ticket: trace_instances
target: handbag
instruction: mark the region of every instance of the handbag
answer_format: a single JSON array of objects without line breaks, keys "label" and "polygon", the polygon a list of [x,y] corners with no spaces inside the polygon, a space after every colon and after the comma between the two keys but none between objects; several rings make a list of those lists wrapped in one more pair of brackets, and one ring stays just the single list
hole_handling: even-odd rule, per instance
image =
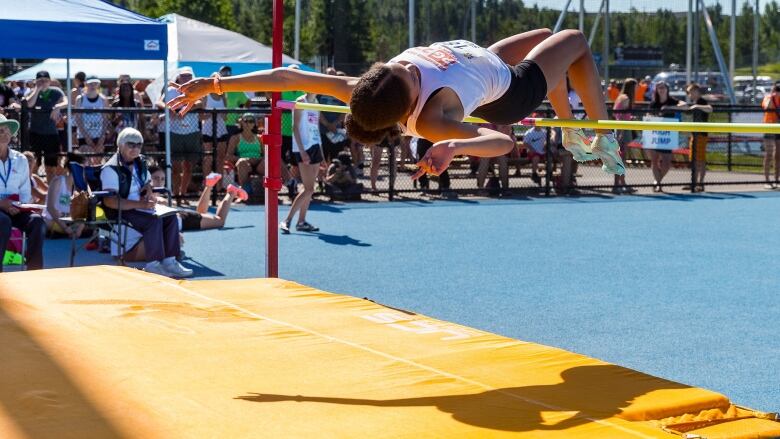
[{"label": "handbag", "polygon": [[90,198],[86,191],[78,191],[74,193],[71,199],[70,208],[70,215],[72,219],[77,220],[86,220],[88,215]]}]

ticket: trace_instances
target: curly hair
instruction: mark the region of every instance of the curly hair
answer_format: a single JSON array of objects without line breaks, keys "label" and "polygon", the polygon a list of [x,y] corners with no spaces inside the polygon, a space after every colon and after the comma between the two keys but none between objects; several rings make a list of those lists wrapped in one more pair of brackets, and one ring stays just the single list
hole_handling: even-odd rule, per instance
[{"label": "curly hair", "polygon": [[345,125],[349,136],[363,143],[370,144],[379,143],[389,135],[395,135],[399,133],[398,123],[411,106],[410,89],[401,77],[393,73],[387,65],[382,63],[376,63],[365,73],[361,76],[352,93],[349,103],[352,113],[346,116]]}]

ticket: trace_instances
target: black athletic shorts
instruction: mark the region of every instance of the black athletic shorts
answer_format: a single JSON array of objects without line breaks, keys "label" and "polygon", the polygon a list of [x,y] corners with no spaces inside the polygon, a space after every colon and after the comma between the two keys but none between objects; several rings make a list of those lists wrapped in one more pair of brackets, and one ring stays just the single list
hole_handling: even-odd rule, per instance
[{"label": "black athletic shorts", "polygon": [[[310,159],[310,164],[317,164],[321,163],[324,159],[320,145],[315,145],[306,150],[306,152]],[[301,154],[297,152],[293,154],[295,165],[301,162]]]},{"label": "black athletic shorts", "polygon": [[510,85],[506,92],[497,100],[481,106],[472,112],[472,116],[479,117],[489,122],[500,125],[509,125],[517,122],[534,112],[543,101],[547,92],[546,79],[542,71],[534,61],[525,60],[514,66],[509,66],[512,73]]},{"label": "black athletic shorts", "polygon": [[58,155],[60,152],[60,138],[58,134],[41,134],[33,132],[29,132],[29,139],[31,150],[36,156],[39,162],[42,160],[45,166],[52,167],[57,166],[58,160]]},{"label": "black athletic shorts", "polygon": [[284,164],[295,164],[294,162],[292,150],[293,140],[292,136],[282,135],[281,154],[281,158]]},{"label": "black athletic shorts", "polygon": [[186,210],[180,210],[178,213],[182,220],[182,231],[201,230],[201,223],[202,215],[196,211]]}]

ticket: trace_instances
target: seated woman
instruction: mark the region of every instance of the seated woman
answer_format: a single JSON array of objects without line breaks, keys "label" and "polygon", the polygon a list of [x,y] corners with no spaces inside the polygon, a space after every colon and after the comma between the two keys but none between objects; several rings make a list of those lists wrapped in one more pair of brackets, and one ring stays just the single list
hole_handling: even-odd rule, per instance
[{"label": "seated woman", "polygon": [[264,155],[263,146],[256,128],[257,120],[254,114],[248,113],[244,113],[239,120],[239,126],[241,130],[238,134],[232,136],[229,142],[226,155],[226,160],[235,163],[237,180],[239,186],[244,187],[249,181],[249,177],[253,172],[261,176],[264,176]]},{"label": "seated woman", "polygon": [[[61,219],[70,215],[71,200],[73,191],[73,180],[70,175],[68,167],[56,167],[46,197],[45,208],[42,214],[48,230],[52,235],[65,235],[69,237],[75,236],[80,237],[85,227],[84,223],[76,224],[69,224]],[[68,162],[84,163],[84,156],[72,153],[68,155]]]},{"label": "seated woman", "polygon": [[118,150],[101,169],[101,180],[103,189],[117,191],[117,196],[103,198],[107,217],[112,219],[117,217],[118,209],[122,209],[122,219],[143,235],[146,265],[144,271],[166,276],[179,278],[192,276],[193,271],[182,266],[177,260],[180,254],[179,224],[175,215],[157,216],[154,211],[157,200],[152,190],[149,172],[145,161],[141,156],[141,149],[143,145],[143,137],[138,130],[129,127],[122,130],[117,137]]},{"label": "seated woman", "polygon": [[37,171],[39,167],[39,163],[38,163],[34,153],[30,151],[27,151],[23,153],[27,160],[29,165],[31,185],[32,203],[35,204],[43,204],[49,187],[46,180],[37,174]]},{"label": "seated woman", "polygon": [[[221,174],[211,173],[205,178],[205,186],[200,195],[196,211],[181,208],[177,214],[181,222],[180,231],[216,229],[224,226],[232,204],[237,199],[244,201],[248,198],[247,192],[241,188],[232,184],[227,187],[227,193],[218,206],[215,214],[207,212],[213,188],[221,179]],[[143,238],[126,253],[125,259],[132,262],[145,260],[145,248]],[[156,188],[165,186],[165,172],[159,166],[150,166],[149,170],[152,186]],[[180,241],[183,246],[183,236],[180,235]],[[161,198],[158,203],[166,203]]]}]

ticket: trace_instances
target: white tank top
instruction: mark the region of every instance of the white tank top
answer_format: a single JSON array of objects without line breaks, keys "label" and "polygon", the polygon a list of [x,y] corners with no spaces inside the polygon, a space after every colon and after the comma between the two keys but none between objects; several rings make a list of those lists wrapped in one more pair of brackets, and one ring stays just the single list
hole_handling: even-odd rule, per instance
[{"label": "white tank top", "polygon": [[417,47],[408,49],[390,60],[390,62],[409,62],[420,70],[421,88],[416,107],[410,115],[405,128],[407,134],[420,137],[416,129],[417,119],[425,104],[433,92],[444,87],[452,89],[460,99],[466,117],[478,107],[497,100],[508,90],[511,80],[511,72],[509,66],[494,53],[471,42],[464,40],[433,43],[430,47]]},{"label": "white tank top", "polygon": [[[225,102],[221,99],[214,99],[210,94],[206,96],[205,109],[226,109]],[[225,113],[217,113],[217,137],[221,137],[227,135],[227,131],[225,123]],[[213,136],[212,127],[213,115],[210,113],[206,113],[207,117],[206,119],[202,121],[202,134],[206,136]]]},{"label": "white tank top", "polygon": [[[78,113],[83,122],[84,130],[78,129],[78,138],[82,139],[89,135],[90,138],[99,138],[104,132],[107,126],[105,117],[105,113],[95,112]],[[85,109],[101,109],[105,108],[105,100],[103,96],[99,94],[94,102],[90,102],[86,93],[81,93],[81,99],[80,108]]]},{"label": "white tank top", "polygon": [[[71,191],[67,183],[67,178],[62,175],[55,178],[59,181],[58,191],[56,194],[50,190],[46,196],[46,205],[48,207],[49,197],[55,196],[54,204],[55,208],[59,211],[62,216],[68,216],[70,212]],[[43,210],[43,217],[48,220],[52,220],[52,218],[48,208]]]},{"label": "white tank top", "polygon": [[[302,150],[300,149],[307,150],[315,145],[321,145],[321,140],[319,128],[319,111],[306,109],[308,110],[302,110],[302,116],[300,122],[300,127],[295,126],[295,119],[293,116],[293,130],[299,131],[301,136],[301,140],[303,143],[303,148],[301,148],[295,135],[293,135],[293,152],[299,152]],[[295,100],[298,102],[306,102],[303,96]]]}]

